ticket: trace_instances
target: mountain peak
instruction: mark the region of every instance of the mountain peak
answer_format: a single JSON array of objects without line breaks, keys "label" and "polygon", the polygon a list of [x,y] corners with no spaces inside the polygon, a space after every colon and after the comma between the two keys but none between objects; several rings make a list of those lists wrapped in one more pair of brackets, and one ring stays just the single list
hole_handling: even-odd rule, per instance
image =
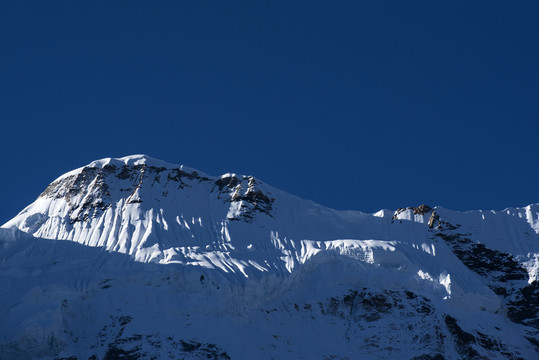
[{"label": "mountain peak", "polygon": [[[114,358],[118,354],[136,354],[141,348],[160,358],[161,347],[190,352],[204,347],[198,341],[209,341],[208,350],[216,350],[214,342],[237,358],[245,358],[244,342],[232,342],[225,336],[233,327],[241,332],[247,318],[254,320],[240,337],[263,330],[265,335],[248,341],[260,347],[249,358],[267,358],[268,338],[285,350],[274,358],[292,357],[297,338],[306,342],[305,354],[293,358],[313,358],[312,346],[331,343],[327,358],[506,358],[534,358],[539,329],[539,282],[539,206],[492,211],[457,212],[438,207],[422,205],[368,214],[357,211],[337,211],[286,193],[249,176],[228,173],[219,177],[205,176],[195,170],[142,155],[96,160],[57,179],[31,204],[0,230],[0,280],[10,291],[0,291],[0,309],[5,309],[0,337],[10,339],[9,351],[39,336],[45,348],[80,358]],[[44,305],[51,304],[46,313],[62,321],[40,333],[34,324],[42,323]],[[177,335],[190,333],[197,342],[165,335],[162,325],[171,321]],[[320,330],[303,338],[296,324]],[[209,324],[208,319],[217,319],[194,334],[192,324]],[[95,324],[88,325],[88,310],[95,309]],[[80,348],[100,349],[102,353],[76,353]],[[34,299],[58,299],[45,301],[36,308]],[[19,356],[6,357],[0,343],[0,358],[23,358]],[[141,334],[138,321],[149,332]],[[101,247],[109,252],[93,251],[92,247]],[[23,278],[29,290],[18,286]],[[52,278],[54,282],[48,288],[43,285]],[[153,325],[147,325],[148,318],[155,318]],[[396,339],[404,345],[394,348]],[[171,320],[171,311],[179,315]]]},{"label": "mountain peak", "polygon": [[70,240],[93,246],[103,246],[108,249],[130,254],[144,261],[152,260],[166,262],[171,259],[164,258],[164,250],[186,246],[212,246],[216,237],[226,242],[225,234],[230,221],[250,223],[265,218],[272,218],[275,199],[273,192],[277,191],[252,177],[228,173],[220,177],[207,176],[193,169],[159,160],[145,155],[132,155],[120,158],[106,158],[94,161],[85,166],[67,173],[55,180],[41,193],[37,200],[3,226],[8,227],[15,226],[33,235],[49,239]]},{"label": "mountain peak", "polygon": [[196,172],[202,175],[206,175],[199,171],[189,167],[164,161],[144,154],[135,154],[117,158],[103,158],[92,162],[84,166],[68,172],[60,176],[57,180],[59,180],[80,173],[83,169],[94,168],[102,169],[106,167],[132,167],[144,165],[157,168],[172,169],[178,169],[182,171],[191,173]]},{"label": "mountain peak", "polygon": [[144,154],[135,154],[133,155],[126,156],[119,158],[105,158],[98,160],[94,161],[86,166],[93,167],[102,167],[108,165],[122,166],[123,165],[129,166],[144,165],[157,167],[170,168],[181,168],[184,166],[182,165],[170,163]]}]

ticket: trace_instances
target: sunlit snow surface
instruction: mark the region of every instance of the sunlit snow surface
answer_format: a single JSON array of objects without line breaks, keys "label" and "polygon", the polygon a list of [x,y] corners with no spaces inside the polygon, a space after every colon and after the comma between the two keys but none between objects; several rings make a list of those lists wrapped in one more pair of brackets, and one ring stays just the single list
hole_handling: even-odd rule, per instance
[{"label": "sunlit snow surface", "polygon": [[[534,358],[538,355],[530,338],[538,337],[531,317],[516,321],[508,302],[518,298],[520,289],[533,286],[539,272],[539,205],[500,211],[454,212],[440,207],[433,209],[437,217],[432,228],[427,225],[433,217],[433,210],[422,213],[412,209],[382,210],[374,214],[333,210],[275,189],[250,176],[227,174],[217,177],[141,155],[100,160],[66,174],[54,181],[38,199],[0,229],[3,249],[0,253],[0,358],[77,356],[85,359],[93,355],[100,359],[126,353],[143,358],[213,358],[253,359],[407,358],[442,355],[447,359],[480,356],[487,358]],[[503,269],[487,262],[494,256],[506,265]],[[506,294],[500,296],[500,287],[507,288]],[[503,278],[500,269],[512,273]]]}]

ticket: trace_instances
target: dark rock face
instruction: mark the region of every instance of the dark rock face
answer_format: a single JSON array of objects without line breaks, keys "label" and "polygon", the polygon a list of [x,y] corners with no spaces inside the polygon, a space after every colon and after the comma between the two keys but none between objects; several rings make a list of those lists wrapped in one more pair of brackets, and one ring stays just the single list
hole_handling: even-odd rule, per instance
[{"label": "dark rock face", "polygon": [[[207,343],[202,343],[194,339],[175,339],[169,336],[166,337],[159,334],[133,334],[130,336],[125,336],[126,326],[134,319],[129,316],[121,316],[119,317],[111,317],[110,323],[102,328],[99,334],[99,343],[92,347],[97,353],[102,347],[106,349],[103,360],[127,359],[131,360],[144,359],[160,359],[159,355],[162,347],[166,344],[166,348],[171,349],[166,356],[169,359],[199,358],[204,359],[229,360],[230,358],[226,352],[215,344]],[[115,341],[109,342],[111,338]]]},{"label": "dark rock face", "polygon": [[136,191],[151,187],[156,188],[162,188],[161,195],[166,198],[172,192],[192,187],[195,183],[214,182],[213,189],[208,191],[217,193],[218,198],[232,205],[237,204],[241,209],[239,215],[229,220],[235,220],[252,221],[257,213],[261,213],[271,216],[274,199],[265,194],[258,188],[256,180],[250,176],[240,178],[236,176],[225,176],[215,181],[209,178],[202,176],[196,171],[188,172],[178,168],[169,169],[142,164],[121,166],[107,165],[101,167],[85,167],[78,173],[58,180],[50,184],[40,196],[48,198],[65,199],[71,207],[69,214],[71,223],[88,220],[101,214],[120,198],[125,198],[127,204],[141,203],[143,200]]},{"label": "dark rock face", "polygon": [[412,207],[412,209],[414,212],[414,214],[424,215],[425,214],[433,210],[432,209],[430,206],[423,204],[417,207]]},{"label": "dark rock face", "polygon": [[[132,193],[146,183],[150,186],[157,184],[166,185],[170,183],[176,183],[178,188],[183,188],[188,185],[185,180],[197,180],[202,181],[210,179],[202,177],[195,171],[191,173],[183,171],[180,169],[169,169],[142,164],[140,165],[126,165],[119,167],[112,165],[106,165],[102,167],[85,167],[78,173],[58,180],[50,184],[39,197],[58,198],[63,198],[70,204],[74,197],[82,195],[90,195],[94,198],[104,201],[106,198],[111,196],[111,190],[117,190],[124,192]],[[111,189],[114,179],[120,180],[121,189]],[[162,173],[167,174],[162,177]],[[163,182],[163,178],[167,179]]]},{"label": "dark rock face", "polygon": [[[162,345],[162,341],[167,341],[174,351],[169,352],[167,358],[172,359],[198,358],[203,359],[226,360],[231,360],[230,356],[216,345],[209,343],[200,343],[195,339],[181,340],[175,340],[171,338],[161,339],[157,336],[153,335],[136,335],[129,338],[121,338],[109,344],[103,360],[108,360],[125,359],[129,360],[146,359],[159,359],[159,349]],[[142,350],[142,343],[156,352]]]},{"label": "dark rock face", "polygon": [[[79,174],[69,176],[51,183],[40,196],[50,198],[63,198],[71,205],[70,214],[70,218],[72,223],[79,221],[87,221],[91,215],[96,216],[99,210],[104,211],[110,206],[110,202],[107,201],[111,196],[109,187],[106,181],[107,176],[113,172],[115,167],[111,166],[106,166],[103,168],[83,168]],[[81,202],[77,204],[73,200],[79,196],[84,196]]]},{"label": "dark rock face", "polygon": [[399,214],[407,210],[412,210],[414,215],[423,215],[428,213],[432,211],[432,208],[427,205],[423,204],[416,207],[411,207],[399,208],[395,213],[393,216],[393,220],[396,220]]},{"label": "dark rock face", "polygon": [[417,356],[412,359],[413,360],[445,360],[445,358],[440,354],[436,354],[432,355],[428,354],[424,354],[424,355]]},{"label": "dark rock face", "polygon": [[436,213],[437,212],[433,210],[429,219],[428,223],[428,227],[432,229],[435,225],[437,222],[439,227],[440,216]]},{"label": "dark rock face", "polygon": [[[539,281],[534,281],[529,285],[519,289],[519,291],[515,293],[513,297],[508,303],[508,310],[507,315],[512,321],[533,327],[539,329]],[[539,340],[535,345],[539,347]]]},{"label": "dark rock face", "polygon": [[441,238],[452,246],[454,254],[470,269],[484,277],[489,277],[492,281],[506,283],[511,280],[527,280],[528,276],[527,271],[509,254],[487,248],[484,244],[475,243],[465,234],[454,233],[448,234],[439,232],[434,235]]},{"label": "dark rock face", "polygon": [[248,187],[246,192],[242,194],[237,192],[232,196],[231,201],[234,202],[243,202],[247,203],[252,210],[251,213],[247,213],[243,215],[244,219],[252,220],[253,216],[252,212],[259,212],[271,216],[272,205],[274,200],[275,199],[271,199],[260,190],[256,188],[256,181],[252,176],[247,177],[248,183]]},{"label": "dark rock face", "polygon": [[[361,290],[351,290],[345,295],[338,297],[332,297],[316,304],[294,304],[294,311],[308,313],[314,319],[327,316],[341,319],[348,323],[344,335],[348,341],[355,344],[359,341],[361,347],[377,349],[378,336],[383,335],[385,339],[392,339],[392,331],[402,334],[402,329],[414,335],[411,343],[407,343],[404,347],[417,349],[426,353],[413,358],[425,360],[430,359],[442,360],[448,346],[456,351],[462,359],[489,359],[489,352],[502,353],[509,359],[518,359],[504,343],[502,339],[484,334],[475,330],[471,333],[464,330],[452,316],[442,313],[431,304],[429,299],[409,291],[391,291],[387,290],[375,291],[365,288]],[[399,344],[402,340],[395,334],[394,344]],[[374,330],[378,327],[383,330],[378,334]],[[268,315],[277,309],[267,310]],[[387,348],[379,349],[385,351],[392,350]]]},{"label": "dark rock face", "polygon": [[241,210],[238,215],[228,216],[229,220],[242,220],[248,222],[252,222],[256,213],[262,213],[268,216],[272,216],[273,204],[275,200],[262,192],[257,186],[255,178],[251,176],[244,176],[240,179],[237,175],[227,175],[215,181],[215,185],[212,191],[218,190],[218,198],[237,206]]},{"label": "dark rock face", "polygon": [[[441,239],[451,246],[453,253],[470,269],[485,279],[487,284],[497,295],[501,297],[506,305],[508,318],[512,321],[539,330],[539,285],[537,281],[528,284],[528,274],[525,268],[510,254],[488,248],[483,244],[474,242],[469,234],[457,232],[460,226],[451,224],[440,220],[440,224],[433,234],[433,237]],[[537,336],[539,332],[532,331],[532,336]]]},{"label": "dark rock face", "polygon": [[232,189],[239,185],[241,181],[239,180],[237,176],[224,176],[219,179],[215,181],[215,184],[218,188],[221,193],[226,188]]},{"label": "dark rock face", "polygon": [[471,345],[476,343],[476,338],[471,334],[463,330],[457,323],[456,319],[446,314],[445,319],[445,323],[449,331],[454,337],[456,340],[457,349],[458,353],[468,359],[481,359],[488,360],[487,358],[480,355]]},{"label": "dark rock face", "polygon": [[[173,182],[178,183],[178,189],[182,189],[189,186],[189,183],[185,180],[198,180],[202,181],[204,180],[208,180],[207,178],[203,178],[199,176],[199,174],[195,171],[191,173],[183,171],[179,169],[173,169],[168,172],[167,178],[167,182]],[[164,167],[162,171],[166,170]]]}]

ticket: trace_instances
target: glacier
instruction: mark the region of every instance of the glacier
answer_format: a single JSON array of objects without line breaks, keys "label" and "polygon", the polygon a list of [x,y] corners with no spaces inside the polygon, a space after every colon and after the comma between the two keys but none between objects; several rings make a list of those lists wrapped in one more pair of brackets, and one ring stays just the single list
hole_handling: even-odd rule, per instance
[{"label": "glacier", "polygon": [[[539,204],[496,211],[481,210],[462,212],[424,205],[369,213],[334,210],[276,189],[254,177],[228,173],[216,178],[191,168],[158,160],[142,154],[118,158],[101,159],[59,177],[31,204],[0,228],[0,358],[5,359],[147,359],[200,359],[359,359],[403,358],[408,359],[533,359],[538,357],[539,337]],[[320,178],[321,192],[331,188],[331,179]]]}]

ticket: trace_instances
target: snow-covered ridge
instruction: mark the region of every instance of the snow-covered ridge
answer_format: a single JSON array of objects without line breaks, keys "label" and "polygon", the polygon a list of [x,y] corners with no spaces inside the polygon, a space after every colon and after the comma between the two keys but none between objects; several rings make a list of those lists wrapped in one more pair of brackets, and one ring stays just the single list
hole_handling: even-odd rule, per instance
[{"label": "snow-covered ridge", "polygon": [[[473,241],[518,257],[528,270],[531,278],[537,278],[537,254],[539,250],[539,204],[509,209],[500,212],[479,210],[461,213],[438,207],[433,208],[424,205],[399,209],[395,211],[382,210],[374,214],[367,214],[357,211],[336,211],[296,197],[266,185],[253,177],[228,173],[218,177],[211,177],[197,170],[155,159],[145,155],[133,155],[120,158],[105,158],[64,174],[48,186],[36,201],[2,227],[6,228],[15,227],[32,235],[48,239],[67,240],[129,254],[139,261],[174,262],[233,270],[242,273],[244,267],[268,270],[272,268],[289,271],[293,268],[290,258],[298,262],[300,247],[294,246],[304,240],[325,241],[344,239],[395,241],[420,245],[432,241],[432,234],[444,221],[459,226],[463,232],[473,234]],[[250,259],[255,255],[262,259]]]},{"label": "snow-covered ridge", "polygon": [[118,166],[116,167],[126,166],[130,167],[144,165],[160,168],[173,169],[177,169],[191,173],[196,171],[203,176],[207,176],[206,175],[183,165],[175,164],[151,157],[144,154],[138,154],[117,158],[105,158],[93,161],[87,165],[73,170],[66,173],[57,178],[55,181],[71,176],[79,174],[84,168],[103,168],[107,166]]},{"label": "snow-covered ridge", "polygon": [[[143,155],[134,155],[116,159],[109,158],[98,160],[62,176],[49,185],[36,201],[2,227],[15,228],[39,238],[69,241],[131,255],[136,261],[184,265],[218,270],[234,278],[258,277],[268,273],[289,274],[323,254],[332,254],[353,259],[366,265],[385,268],[406,278],[432,282],[431,289],[444,288],[439,297],[450,297],[455,291],[489,293],[488,285],[469,281],[470,277],[457,274],[468,272],[459,260],[464,247],[458,245],[465,241],[467,251],[479,251],[476,244],[483,244],[501,259],[510,259],[515,262],[504,265],[519,279],[531,283],[539,277],[538,205],[500,211],[472,211],[461,213],[438,207],[433,208],[424,205],[368,214],[357,211],[336,211],[285,193],[261,182],[253,177],[229,173],[214,178],[193,169],[169,163]],[[499,286],[497,280],[489,280],[492,288]],[[450,242],[456,237],[465,239],[458,243]]]},{"label": "snow-covered ridge", "polygon": [[[3,338],[9,344],[29,343],[41,330],[39,319],[13,336],[10,328],[24,321],[18,308],[33,308],[33,299],[56,294],[62,306],[51,305],[55,323],[54,337],[63,339],[60,345],[48,338],[41,346],[58,349],[77,348],[76,341],[66,335],[77,324],[80,308],[104,308],[89,301],[117,303],[126,293],[132,295],[120,313],[95,322],[105,329],[122,328],[106,345],[93,344],[94,330],[78,331],[87,343],[108,353],[124,343],[135,342],[134,349],[146,346],[159,353],[151,341],[138,337],[136,325],[130,338],[120,337],[137,310],[139,296],[146,312],[147,303],[155,304],[153,330],[146,339],[153,339],[170,316],[157,307],[167,298],[172,319],[178,316],[177,304],[181,302],[185,319],[195,313],[200,324],[226,317],[272,321],[267,338],[282,339],[282,324],[327,322],[326,326],[342,338],[333,338],[343,358],[359,352],[367,358],[416,356],[443,354],[446,359],[469,357],[501,358],[503,352],[529,357],[534,352],[527,338],[536,338],[538,334],[539,204],[499,211],[457,211],[423,205],[367,214],[359,211],[337,211],[280,191],[251,176],[228,173],[214,178],[194,169],[135,154],[127,157],[101,159],[59,177],[32,203],[0,229],[0,308],[8,309],[0,331],[0,357],[18,352],[4,352]],[[167,346],[187,357],[195,348],[205,352],[194,356],[218,355],[215,349],[243,349],[244,342],[239,345],[220,335],[230,322],[219,324],[203,342],[207,329],[192,330],[190,321],[184,319],[186,333],[197,333],[197,339],[173,341]],[[313,358],[310,350],[325,342],[326,332],[312,334],[312,339],[290,332],[288,340],[275,340],[290,351],[298,351],[293,339],[304,341],[303,358]],[[48,282],[53,285],[45,290],[24,287]],[[408,344],[401,349],[394,348],[396,339]],[[57,280],[59,272],[67,274],[65,282]],[[357,349],[349,346],[352,340],[363,344]],[[410,324],[431,323],[411,330]],[[140,298],[140,288],[152,288]],[[378,340],[367,340],[365,330]],[[69,274],[81,270],[80,279]],[[8,283],[19,291],[1,287]],[[260,346],[264,355],[270,344]],[[79,305],[69,305],[66,296]],[[93,353],[77,353],[87,358]],[[219,304],[205,302],[209,297]],[[240,359],[243,353],[231,351]],[[282,359],[283,352],[272,354]]]}]

